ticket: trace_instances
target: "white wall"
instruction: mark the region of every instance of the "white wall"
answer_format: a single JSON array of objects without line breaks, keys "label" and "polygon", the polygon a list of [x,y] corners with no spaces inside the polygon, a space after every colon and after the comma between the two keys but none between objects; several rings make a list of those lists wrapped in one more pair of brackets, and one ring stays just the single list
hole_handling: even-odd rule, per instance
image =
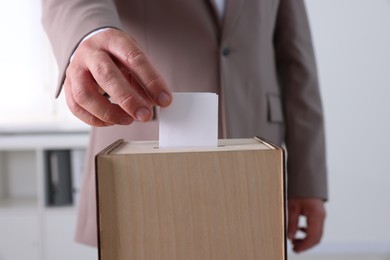
[{"label": "white wall", "polygon": [[317,252],[340,251],[381,251],[390,253],[390,87],[390,0],[306,0],[314,40],[325,112],[327,134],[330,200],[327,205],[328,213],[326,232],[322,245],[317,248]]},{"label": "white wall", "polygon": [[[40,6],[36,0],[24,0],[22,1],[1,1],[0,6],[0,22],[2,25],[2,39],[0,43],[0,51],[1,55],[0,64],[1,82],[0,87],[1,93],[5,94],[7,98],[3,98],[0,107],[0,121],[11,121],[20,118],[37,115],[50,114],[53,108],[51,102],[39,102],[39,99],[47,97],[48,101],[50,96],[48,86],[44,86],[43,81],[44,74],[43,69],[46,62],[42,33],[40,29]],[[52,76],[45,72],[46,76]]]},{"label": "white wall", "polygon": [[53,125],[62,125],[68,128],[74,128],[85,127],[83,123],[75,118],[67,109],[64,99],[64,95],[61,95],[59,102],[54,99],[54,92],[57,80],[57,67],[48,41],[41,24],[41,0],[19,0],[17,1],[0,1],[0,18],[1,30],[0,53],[0,91],[2,98],[0,104],[0,132],[5,129],[30,128],[53,128]]}]

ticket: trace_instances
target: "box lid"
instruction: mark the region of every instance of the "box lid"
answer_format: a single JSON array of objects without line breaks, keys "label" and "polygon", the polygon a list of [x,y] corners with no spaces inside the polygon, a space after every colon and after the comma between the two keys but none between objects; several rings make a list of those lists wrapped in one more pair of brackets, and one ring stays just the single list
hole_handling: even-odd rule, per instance
[{"label": "box lid", "polygon": [[201,152],[228,151],[255,150],[269,150],[280,149],[280,148],[258,137],[253,138],[237,139],[219,139],[217,147],[196,147],[174,148],[159,148],[158,141],[124,141],[123,139],[119,140],[108,147],[99,154],[109,154],[113,155],[128,154],[137,154],[172,153]]}]

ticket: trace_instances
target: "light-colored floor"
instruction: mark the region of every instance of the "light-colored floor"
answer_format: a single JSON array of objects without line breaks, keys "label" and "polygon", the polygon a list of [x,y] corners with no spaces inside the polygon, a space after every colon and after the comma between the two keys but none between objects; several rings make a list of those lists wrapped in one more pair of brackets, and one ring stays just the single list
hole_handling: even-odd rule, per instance
[{"label": "light-colored floor", "polygon": [[390,255],[376,254],[347,254],[343,255],[325,254],[302,254],[298,255],[294,254],[290,254],[288,257],[288,260],[390,260]]}]

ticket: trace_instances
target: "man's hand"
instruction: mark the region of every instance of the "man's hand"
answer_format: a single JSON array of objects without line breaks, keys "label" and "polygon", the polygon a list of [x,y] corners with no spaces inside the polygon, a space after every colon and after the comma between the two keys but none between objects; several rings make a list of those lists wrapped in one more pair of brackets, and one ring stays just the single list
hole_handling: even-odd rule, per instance
[{"label": "man's hand", "polygon": [[[152,118],[152,106],[168,106],[172,100],[171,94],[162,78],[153,67],[139,46],[127,34],[115,29],[109,29],[93,36],[81,43],[75,52],[72,61],[68,67],[64,84],[67,104],[72,113],[87,124],[94,126],[107,126],[117,124],[126,125],[131,124],[134,120],[147,121]],[[113,102],[104,97],[102,93],[107,93]]]},{"label": "man's hand", "polygon": [[[326,213],[323,200],[314,198],[289,198],[288,201],[288,239],[291,240],[293,246],[293,250],[297,253],[304,251],[314,246],[320,242],[323,232],[324,222]],[[299,226],[299,219],[300,215],[306,217],[306,226]],[[298,238],[297,234],[299,230],[305,234],[304,238]]]}]

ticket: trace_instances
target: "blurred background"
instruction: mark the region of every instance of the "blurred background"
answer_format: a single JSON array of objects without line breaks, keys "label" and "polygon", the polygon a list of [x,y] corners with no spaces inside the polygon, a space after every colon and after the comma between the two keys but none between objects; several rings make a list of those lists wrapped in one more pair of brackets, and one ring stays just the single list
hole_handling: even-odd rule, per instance
[{"label": "blurred background", "polygon": [[[314,249],[301,255],[291,254],[290,259],[356,259],[379,260],[390,259],[390,41],[390,0],[328,0],[324,1],[306,0],[315,48],[326,121],[330,200],[327,204],[328,215],[323,242]],[[0,1],[0,20],[2,31],[0,43],[0,92],[2,98],[0,104],[0,260],[35,259],[97,259],[97,252],[93,249],[75,244],[72,240],[76,215],[77,199],[82,169],[82,156],[88,141],[89,127],[77,121],[67,110],[63,95],[55,101],[54,94],[57,78],[57,70],[47,39],[42,30],[40,20],[40,2],[36,0]],[[68,160],[76,173],[72,175],[71,194],[67,201],[51,201],[43,190],[51,190],[45,179],[55,171],[55,158],[52,154]]]}]

